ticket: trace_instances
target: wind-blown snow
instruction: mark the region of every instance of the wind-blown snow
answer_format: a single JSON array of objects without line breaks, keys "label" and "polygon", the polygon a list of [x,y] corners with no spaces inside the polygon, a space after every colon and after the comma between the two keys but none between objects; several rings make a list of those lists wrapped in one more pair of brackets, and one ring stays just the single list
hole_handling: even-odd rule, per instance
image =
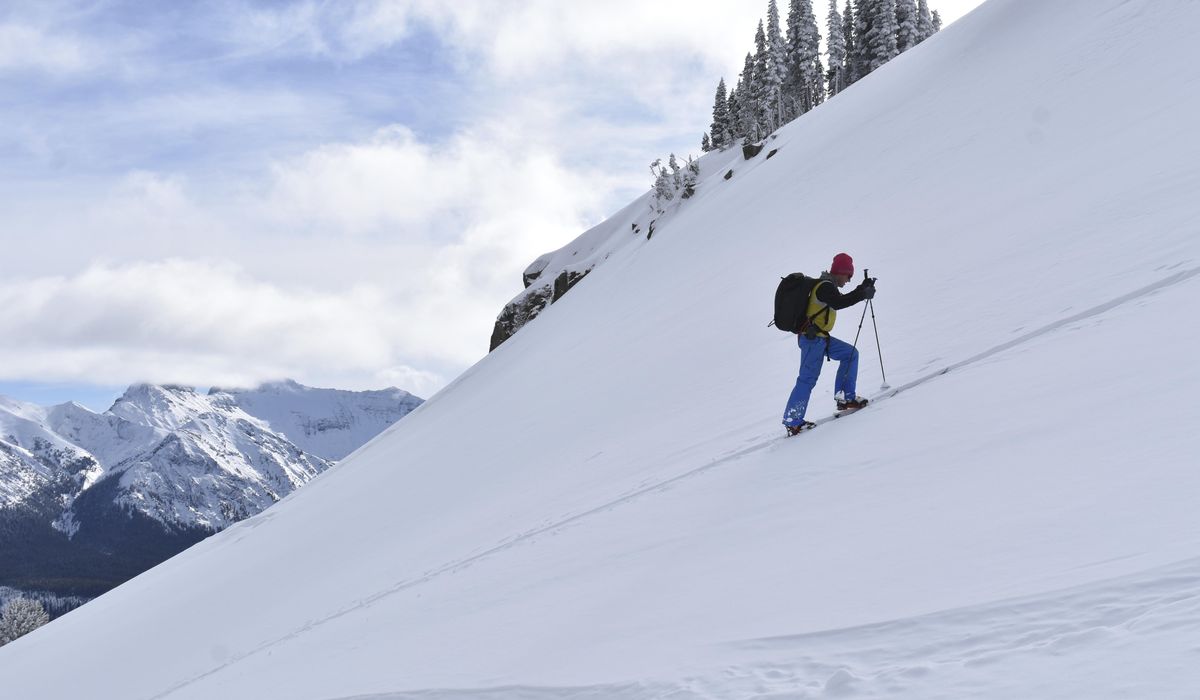
[{"label": "wind-blown snow", "polygon": [[[729,182],[706,164],[696,196],[661,221],[652,240],[620,246],[575,289],[406,420],[261,516],[239,524],[0,651],[0,676],[14,697],[209,698],[694,698],[769,697],[1176,698],[1200,687],[1200,535],[1195,345],[1200,331],[1187,312],[1200,289],[1199,67],[1191,49],[1200,3],[1127,0],[993,0],[777,134],[778,155],[741,164]],[[816,272],[843,249],[880,278],[876,312],[891,392],[857,415],[785,441],[778,421],[799,361],[793,339],[766,326],[778,276],[797,270]],[[830,367],[814,393],[815,418],[832,409]],[[882,382],[875,353],[867,350],[860,380],[867,393]],[[843,314],[836,335],[853,338],[857,308]],[[74,673],[53,673],[70,658]]]}]

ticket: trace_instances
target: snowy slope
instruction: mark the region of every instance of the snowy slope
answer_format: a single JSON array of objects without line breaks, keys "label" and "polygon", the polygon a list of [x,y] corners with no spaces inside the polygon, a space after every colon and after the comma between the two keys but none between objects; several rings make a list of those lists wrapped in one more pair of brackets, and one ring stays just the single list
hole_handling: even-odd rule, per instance
[{"label": "snowy slope", "polygon": [[421,404],[423,400],[395,387],[376,391],[350,391],[307,387],[291,380],[265,384],[253,390],[229,389],[214,389],[210,391],[210,400],[234,406],[263,421],[303,450],[327,460],[338,461],[354,451]]},{"label": "snowy slope", "polygon": [[[23,698],[699,698],[766,697],[1178,698],[1200,686],[1200,522],[1195,347],[1200,331],[1186,311],[1200,291],[1200,165],[1196,159],[1200,72],[1191,45],[1200,3],[1133,0],[994,0],[778,134],[778,156],[746,162],[729,182],[709,166],[696,196],[672,214],[653,237],[622,246],[566,296],[414,414],[294,495],[0,651],[5,689]],[[876,312],[892,392],[856,416],[783,441],[778,424],[799,356],[790,338],[765,326],[777,277],[798,269],[816,272],[843,249],[880,278]],[[879,386],[878,359],[866,352],[861,386]],[[827,368],[813,405],[830,406],[832,372]],[[465,439],[459,425],[467,412],[488,417]],[[842,316],[836,334],[853,337],[856,308]],[[67,657],[76,673],[53,673]]]}]

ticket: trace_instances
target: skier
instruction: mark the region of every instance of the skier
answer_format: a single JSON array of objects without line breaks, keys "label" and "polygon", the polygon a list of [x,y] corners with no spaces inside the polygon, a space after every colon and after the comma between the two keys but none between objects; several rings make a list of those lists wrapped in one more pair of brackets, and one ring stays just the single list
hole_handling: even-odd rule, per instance
[{"label": "skier", "polygon": [[853,346],[830,335],[836,320],[836,311],[873,298],[875,294],[875,279],[867,278],[851,292],[843,295],[838,290],[849,282],[854,273],[853,260],[848,254],[841,253],[835,256],[828,272],[824,272],[810,294],[805,321],[798,333],[798,344],[801,351],[801,360],[798,378],[789,398],[783,417],[783,423],[790,437],[816,425],[804,420],[811,393],[820,375],[823,361],[826,357],[839,362],[835,383],[835,395],[838,410],[859,409],[869,401],[856,395],[857,366],[859,353]]}]

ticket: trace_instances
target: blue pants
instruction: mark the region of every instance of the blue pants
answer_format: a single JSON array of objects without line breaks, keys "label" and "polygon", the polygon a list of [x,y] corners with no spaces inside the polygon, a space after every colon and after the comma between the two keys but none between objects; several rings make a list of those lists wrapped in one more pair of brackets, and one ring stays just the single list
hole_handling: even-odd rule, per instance
[{"label": "blue pants", "polygon": [[[820,336],[811,340],[800,334],[797,341],[801,351],[801,362],[798,377],[790,396],[784,413],[783,422],[785,426],[796,426],[803,422],[807,409],[811,393],[820,375],[826,352],[826,337]],[[856,399],[856,379],[859,353],[853,346],[830,336],[828,340],[828,354],[830,358],[839,362],[835,383],[835,392],[841,392],[846,400]]]}]

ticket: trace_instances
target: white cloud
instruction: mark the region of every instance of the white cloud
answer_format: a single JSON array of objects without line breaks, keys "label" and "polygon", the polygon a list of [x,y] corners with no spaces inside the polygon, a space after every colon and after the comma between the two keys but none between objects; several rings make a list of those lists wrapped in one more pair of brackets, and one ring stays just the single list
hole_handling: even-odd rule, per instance
[{"label": "white cloud", "polygon": [[286,224],[329,233],[354,234],[401,229],[417,234],[438,215],[454,215],[461,205],[470,206],[472,178],[483,174],[480,167],[489,156],[485,152],[463,151],[459,146],[440,157],[429,145],[419,143],[409,129],[397,126],[381,130],[368,142],[330,144],[274,166],[268,207]]},{"label": "white cloud", "polygon": [[181,260],[119,264],[96,264],[73,276],[44,277],[0,285],[0,307],[6,310],[5,334],[0,342],[0,362],[7,376],[36,376],[53,380],[90,380],[100,376],[113,383],[142,381],[235,385],[282,377],[358,379],[408,379],[427,391],[445,379],[409,368],[398,360],[392,305],[385,291],[366,284],[331,293],[307,288],[285,288],[255,280],[236,266]]},{"label": "white cloud", "polygon": [[[519,289],[520,271],[552,241],[565,242],[595,218],[607,188],[593,184],[583,169],[568,169],[549,152],[505,142],[488,133],[464,133],[437,147],[421,143],[405,129],[394,126],[365,141],[326,145],[274,165],[265,184],[247,186],[236,196],[217,201],[186,177],[146,172],[132,173],[85,210],[89,236],[69,232],[62,239],[101,243],[79,257],[85,265],[78,273],[7,280],[0,287],[0,308],[6,309],[5,334],[0,340],[0,373],[9,378],[35,377],[59,381],[103,377],[107,384],[143,380],[208,385],[246,384],[286,376],[309,382],[348,386],[395,384],[414,392],[431,392],[485,352],[491,325],[504,302]],[[101,249],[106,262],[88,262]]]},{"label": "white cloud", "polygon": [[97,56],[82,39],[66,35],[56,35],[44,29],[30,25],[15,23],[0,23],[0,71],[11,70],[36,70],[56,74],[69,74],[82,72],[94,66]]},{"label": "white cloud", "polygon": [[[411,325],[400,331],[406,358],[435,356],[464,365],[481,356],[497,312],[518,289],[520,271],[538,254],[567,241],[599,215],[608,190],[584,168],[570,168],[547,150],[499,139],[493,131],[463,133],[438,146],[420,143],[406,129],[395,127],[383,130],[366,142],[329,145],[275,166],[268,197],[246,202],[250,215],[266,217],[274,228],[309,232],[344,248],[342,252],[356,257],[348,260],[332,254],[366,279],[374,279],[391,290],[396,302],[391,314]],[[351,248],[337,238],[354,240]]]}]

